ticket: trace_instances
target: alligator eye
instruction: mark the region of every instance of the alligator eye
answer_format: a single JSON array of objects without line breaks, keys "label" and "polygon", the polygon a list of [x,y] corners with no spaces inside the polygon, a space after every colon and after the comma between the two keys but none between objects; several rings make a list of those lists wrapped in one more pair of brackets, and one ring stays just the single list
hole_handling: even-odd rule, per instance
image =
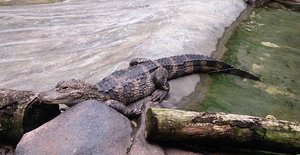
[{"label": "alligator eye", "polygon": [[63,87],[60,89],[68,89],[68,87]]}]

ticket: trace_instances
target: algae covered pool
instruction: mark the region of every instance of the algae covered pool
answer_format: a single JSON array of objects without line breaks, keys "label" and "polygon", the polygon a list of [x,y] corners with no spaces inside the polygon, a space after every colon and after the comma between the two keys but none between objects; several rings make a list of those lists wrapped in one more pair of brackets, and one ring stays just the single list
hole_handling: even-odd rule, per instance
[{"label": "algae covered pool", "polygon": [[300,56],[300,13],[276,9],[265,8],[263,9],[256,9],[252,12],[247,20],[241,23],[226,45],[228,49],[227,53],[223,57],[224,61],[256,74],[262,78],[262,82],[258,82],[250,80],[242,79],[238,77],[226,75],[213,75],[211,84],[202,103],[195,107],[198,111],[217,111],[260,116],[272,115],[279,119],[283,119],[295,121],[300,121]]}]

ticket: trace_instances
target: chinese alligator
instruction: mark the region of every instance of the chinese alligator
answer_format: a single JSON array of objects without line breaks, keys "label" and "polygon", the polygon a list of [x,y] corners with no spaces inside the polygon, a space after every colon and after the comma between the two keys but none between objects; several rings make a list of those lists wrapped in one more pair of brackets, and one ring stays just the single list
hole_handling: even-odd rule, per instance
[{"label": "chinese alligator", "polygon": [[59,82],[54,89],[40,93],[38,97],[41,101],[53,104],[65,104],[70,105],[90,99],[95,99],[104,102],[121,113],[127,116],[134,116],[141,113],[141,109],[136,109],[132,111],[128,110],[125,106],[126,105],[148,96],[151,95],[151,100],[160,102],[166,97],[170,88],[168,82],[168,80],[185,75],[196,73],[214,73],[219,72],[227,74],[237,75],[241,77],[256,80],[260,80],[259,78],[243,70],[237,69],[230,65],[211,57],[193,54],[186,55],[175,56],[154,60],[150,60],[143,58],[139,58],[133,59],[130,63],[130,68],[119,70],[104,78],[94,86],[83,81],[72,79],[73,80]]}]

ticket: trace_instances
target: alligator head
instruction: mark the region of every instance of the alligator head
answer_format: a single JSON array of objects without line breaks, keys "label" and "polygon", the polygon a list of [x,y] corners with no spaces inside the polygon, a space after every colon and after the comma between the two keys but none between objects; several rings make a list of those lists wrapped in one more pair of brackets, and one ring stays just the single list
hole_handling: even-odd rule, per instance
[{"label": "alligator head", "polygon": [[66,81],[62,81],[57,84],[55,88],[44,92],[42,92],[38,95],[38,99],[41,101],[48,103],[55,104],[65,104],[70,105],[74,104],[90,99],[97,99],[101,96],[98,91],[96,87],[83,81],[79,80],[71,79],[73,80]]}]

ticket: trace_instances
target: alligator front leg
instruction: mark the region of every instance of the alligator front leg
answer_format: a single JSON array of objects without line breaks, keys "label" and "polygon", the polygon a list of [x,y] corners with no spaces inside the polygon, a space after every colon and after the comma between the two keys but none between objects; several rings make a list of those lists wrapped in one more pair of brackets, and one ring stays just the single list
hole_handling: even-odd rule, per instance
[{"label": "alligator front leg", "polygon": [[164,99],[166,98],[170,88],[168,81],[167,82],[168,73],[166,69],[162,67],[160,67],[154,72],[153,77],[153,79],[156,86],[157,90],[154,91],[151,96],[151,100],[154,102],[156,101],[160,102]]},{"label": "alligator front leg", "polygon": [[125,116],[129,118],[133,118],[139,116],[142,112],[142,107],[143,105],[137,109],[131,110],[127,108],[124,104],[118,101],[114,100],[109,100],[105,102],[107,105],[119,112]]}]

